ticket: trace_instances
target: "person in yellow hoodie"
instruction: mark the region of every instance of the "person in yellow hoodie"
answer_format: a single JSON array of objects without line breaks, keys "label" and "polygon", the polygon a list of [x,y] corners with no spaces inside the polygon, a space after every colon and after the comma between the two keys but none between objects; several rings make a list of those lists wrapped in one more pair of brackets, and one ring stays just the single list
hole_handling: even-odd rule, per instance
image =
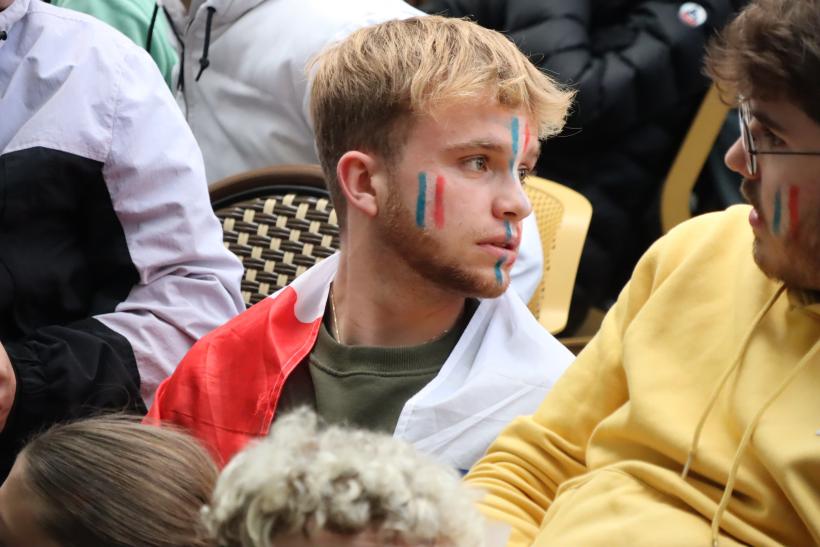
[{"label": "person in yellow hoodie", "polygon": [[742,189],[750,204],[691,219],[660,239],[643,258],[595,338],[554,387],[535,414],[511,422],[465,479],[488,493],[480,504],[486,515],[511,525],[510,545],[655,546],[820,545],[820,99],[820,0],[753,0],[710,47],[706,69],[728,96],[737,97],[742,136],[726,154],[726,164],[743,177]]}]

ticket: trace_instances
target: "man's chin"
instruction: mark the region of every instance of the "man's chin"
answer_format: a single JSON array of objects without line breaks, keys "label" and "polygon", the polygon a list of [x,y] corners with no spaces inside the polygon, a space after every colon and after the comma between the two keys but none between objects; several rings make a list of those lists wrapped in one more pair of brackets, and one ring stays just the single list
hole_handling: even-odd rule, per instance
[{"label": "man's chin", "polygon": [[754,242],[753,251],[753,257],[756,264],[765,276],[772,280],[785,283],[786,287],[802,290],[812,290],[811,276],[801,275],[801,271],[798,264],[799,260],[785,256],[775,256],[773,250],[765,246],[765,243],[756,237]]},{"label": "man's chin", "polygon": [[502,283],[498,283],[497,278],[477,273],[471,273],[466,271],[462,271],[457,275],[453,275],[446,277],[438,277],[437,283],[445,288],[468,298],[479,298],[486,299],[495,298],[502,295],[509,285],[509,279],[507,275],[504,275]]},{"label": "man's chin", "polygon": [[489,299],[496,298],[502,295],[507,289],[509,285],[509,282],[505,282],[499,285],[496,281],[494,281],[485,285],[481,291],[473,296],[477,298]]}]

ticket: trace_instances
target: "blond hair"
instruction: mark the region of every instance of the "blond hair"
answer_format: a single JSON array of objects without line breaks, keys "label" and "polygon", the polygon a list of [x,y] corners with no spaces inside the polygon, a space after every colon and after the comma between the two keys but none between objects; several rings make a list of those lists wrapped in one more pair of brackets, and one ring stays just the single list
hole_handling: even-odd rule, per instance
[{"label": "blond hair", "polygon": [[573,93],[562,89],[556,82],[536,68],[507,37],[466,20],[426,16],[387,22],[358,30],[341,42],[326,49],[312,62],[313,78],[310,104],[319,156],[340,222],[344,219],[345,205],[336,176],[336,166],[342,155],[349,150],[362,150],[378,154],[389,163],[396,160],[415,117],[435,112],[439,108],[456,102],[490,99],[505,107],[525,110],[537,126],[539,137],[544,138],[557,133],[562,129]]},{"label": "blond hair", "polygon": [[64,547],[123,547],[137,545],[148,547],[202,547],[212,545],[200,520],[200,509],[209,499],[217,474],[216,465],[195,439],[181,432],[140,424],[135,417],[105,416],[54,426],[28,443],[21,453],[22,485],[38,499],[42,508],[38,513],[38,525],[51,538]]},{"label": "blond hair", "polygon": [[268,438],[239,453],[224,470],[218,479],[211,506],[203,509],[203,517],[221,547],[268,547],[276,545],[276,538],[300,533],[309,537],[323,530],[341,534],[375,533],[382,544],[432,544],[460,547],[477,547],[483,545],[483,521],[473,504],[475,496],[462,485],[458,474],[416,451],[414,447],[385,434],[333,426],[322,429],[315,414],[305,409],[300,409],[275,421]]}]

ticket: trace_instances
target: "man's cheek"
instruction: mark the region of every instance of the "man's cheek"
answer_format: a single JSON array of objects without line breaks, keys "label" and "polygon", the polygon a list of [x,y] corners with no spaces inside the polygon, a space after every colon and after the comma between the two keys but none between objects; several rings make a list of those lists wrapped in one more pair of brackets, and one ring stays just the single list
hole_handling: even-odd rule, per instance
[{"label": "man's cheek", "polygon": [[773,199],[772,219],[771,221],[772,233],[782,238],[798,239],[801,228],[801,194],[800,187],[793,185],[785,185],[777,189]]},{"label": "man's cheek", "polygon": [[435,176],[427,172],[419,172],[417,179],[418,187],[417,192],[415,217],[417,227],[423,230],[433,225],[436,229],[442,229],[445,227],[446,217],[445,211],[446,207],[445,200],[445,194],[447,185],[445,178],[441,175]]}]

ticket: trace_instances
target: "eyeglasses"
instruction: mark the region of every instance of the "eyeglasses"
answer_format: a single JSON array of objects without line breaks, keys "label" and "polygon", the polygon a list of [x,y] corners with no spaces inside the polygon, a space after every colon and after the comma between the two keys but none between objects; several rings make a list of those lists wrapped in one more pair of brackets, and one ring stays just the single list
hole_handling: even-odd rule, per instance
[{"label": "eyeglasses", "polygon": [[738,114],[741,136],[741,140],[744,152],[747,170],[753,176],[757,174],[757,155],[790,155],[813,156],[820,156],[820,151],[785,151],[757,150],[755,143],[750,127],[752,116],[749,101],[742,98],[739,101]]}]

